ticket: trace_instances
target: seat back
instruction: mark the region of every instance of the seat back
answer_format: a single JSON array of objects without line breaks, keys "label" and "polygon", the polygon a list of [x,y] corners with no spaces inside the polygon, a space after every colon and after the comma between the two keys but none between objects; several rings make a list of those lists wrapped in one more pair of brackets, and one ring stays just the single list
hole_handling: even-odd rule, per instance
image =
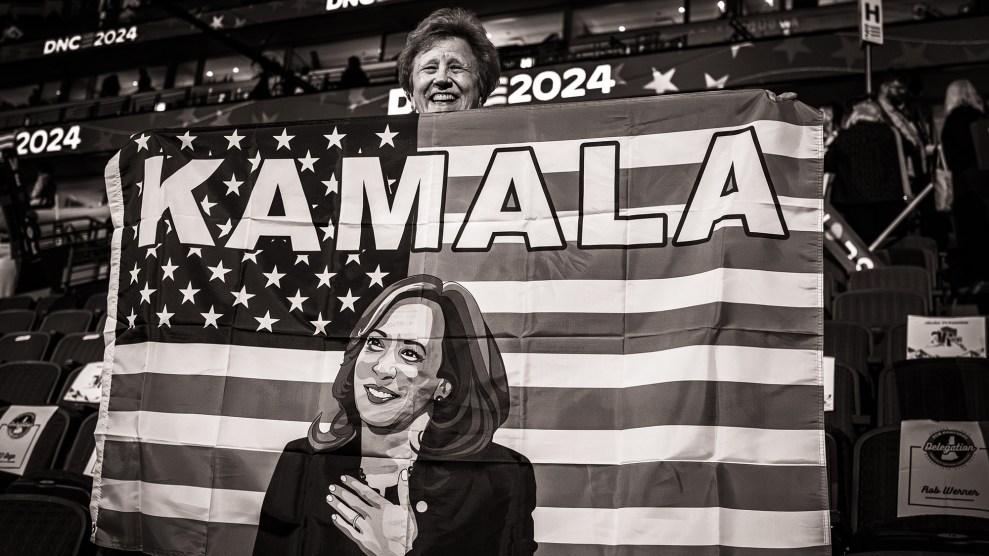
[{"label": "seat back", "polygon": [[834,357],[837,363],[848,367],[860,374],[860,395],[869,400],[875,397],[874,385],[869,372],[869,362],[871,357],[872,343],[872,337],[869,329],[858,323],[842,321],[824,321],[824,355]]},{"label": "seat back", "polygon": [[860,386],[859,373],[842,364],[836,363],[834,371],[834,393],[833,410],[825,412],[824,417],[826,425],[844,434],[848,438],[852,440],[858,437],[854,425],[854,417],[861,415]]},{"label": "seat back", "polygon": [[37,314],[42,317],[53,311],[73,309],[77,309],[77,300],[75,296],[66,294],[55,294],[39,298],[34,309]]},{"label": "seat back", "polygon": [[22,494],[0,495],[0,554],[8,556],[26,556],[42,554],[49,556],[73,556],[78,554],[89,528],[86,512],[80,505],[54,497]]},{"label": "seat back", "polygon": [[887,351],[885,361],[885,366],[889,366],[899,361],[906,360],[907,348],[907,324],[903,323],[895,326],[890,329],[887,335]]},{"label": "seat back", "polygon": [[863,434],[855,444],[853,459],[852,518],[854,531],[897,517],[898,472],[900,430],[898,426],[878,428]]},{"label": "seat back", "polygon": [[0,298],[0,310],[19,309],[32,309],[34,302],[33,298],[27,295],[19,295],[15,296]]},{"label": "seat back", "polygon": [[950,421],[972,421],[989,420],[989,360],[969,358],[960,359],[944,358],[940,359],[923,359],[899,361],[883,371],[880,376],[877,421],[880,426],[898,424],[901,420],[914,419],[926,419]]},{"label": "seat back", "polygon": [[909,292],[885,290],[859,290],[847,292],[836,297],[834,302],[835,320],[839,320],[856,322],[870,328],[877,327],[887,329],[898,324],[905,323],[909,315],[927,315],[926,302],[922,296]]},{"label": "seat back", "polygon": [[926,302],[925,308],[928,313],[932,304],[932,288],[929,275],[925,269],[911,266],[892,266],[880,268],[867,269],[853,274],[849,279],[848,291],[873,290],[887,290],[911,292],[920,295]]},{"label": "seat back", "polygon": [[[57,408],[48,421],[43,429],[38,435],[29,459],[25,462],[21,470],[25,474],[36,471],[54,468],[62,463],[59,457],[67,434],[73,427],[72,417],[63,409]],[[3,471],[4,483],[9,483],[12,475]],[[4,415],[3,419],[16,417],[13,415]]]},{"label": "seat back", "polygon": [[0,311],[0,336],[8,333],[15,332],[29,331],[33,330],[33,326],[36,319],[36,315],[34,311],[29,309],[9,309]]},{"label": "seat back", "polygon": [[73,366],[103,360],[105,345],[102,333],[90,332],[71,333],[61,339],[50,357],[50,361],[62,365],[69,365]]},{"label": "seat back", "polygon": [[61,377],[61,368],[53,363],[37,361],[18,361],[0,364],[0,401],[10,404],[25,405],[41,405],[49,403]]},{"label": "seat back", "polygon": [[98,413],[93,413],[86,418],[81,424],[74,441],[66,457],[63,467],[64,470],[84,475],[86,466],[92,453],[96,446],[96,443],[94,435],[98,419]]},{"label": "seat back", "polygon": [[47,353],[50,342],[50,335],[45,332],[14,332],[0,337],[0,363],[9,361],[30,360],[41,361]]},{"label": "seat back", "polygon": [[87,310],[92,311],[94,315],[100,315],[106,313],[107,309],[107,291],[95,293],[89,296],[86,301],[83,308]]},{"label": "seat back", "polygon": [[67,334],[88,331],[93,315],[89,310],[71,309],[65,310],[54,311],[45,316],[38,328],[41,331],[49,332],[55,334]]}]

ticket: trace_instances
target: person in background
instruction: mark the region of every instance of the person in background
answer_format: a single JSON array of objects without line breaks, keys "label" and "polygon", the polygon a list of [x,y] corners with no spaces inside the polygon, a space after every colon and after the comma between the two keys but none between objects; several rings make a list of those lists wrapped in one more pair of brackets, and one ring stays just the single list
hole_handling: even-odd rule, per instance
[{"label": "person in background", "polygon": [[406,46],[398,58],[399,83],[418,113],[457,111],[481,107],[488,96],[499,84],[500,64],[497,50],[488,38],[484,27],[472,12],[459,8],[445,8],[436,11],[422,21],[408,37]]},{"label": "person in background", "polygon": [[369,79],[361,67],[360,59],[356,56],[350,56],[348,59],[348,65],[341,77],[340,88],[343,89],[359,87],[365,87],[369,85]]},{"label": "person in background", "polygon": [[944,108],[946,116],[941,134],[942,146],[947,167],[951,171],[955,197],[952,209],[960,258],[962,281],[966,284],[989,280],[989,199],[989,171],[979,170],[976,157],[976,151],[971,126],[985,114],[984,102],[971,82],[964,78],[950,83],[946,91]]},{"label": "person in background", "polygon": [[119,95],[121,87],[118,75],[114,73],[106,76],[101,83],[100,98],[106,98],[115,97]]},{"label": "person in background", "polygon": [[51,164],[47,162],[43,162],[39,164],[37,177],[30,193],[29,203],[32,208],[50,208],[54,206],[55,202],[56,184],[51,175],[53,170]]},{"label": "person in background", "polygon": [[137,88],[138,92],[149,92],[155,90],[152,84],[151,78],[147,71],[143,66],[139,70],[139,74],[137,82]]},{"label": "person in background", "polygon": [[867,243],[871,243],[899,213],[905,206],[904,200],[908,187],[902,178],[894,131],[883,122],[880,106],[870,100],[864,100],[855,105],[844,130],[838,134],[829,147],[824,160],[824,169],[835,176],[832,188],[831,203],[845,218],[854,231]]}]

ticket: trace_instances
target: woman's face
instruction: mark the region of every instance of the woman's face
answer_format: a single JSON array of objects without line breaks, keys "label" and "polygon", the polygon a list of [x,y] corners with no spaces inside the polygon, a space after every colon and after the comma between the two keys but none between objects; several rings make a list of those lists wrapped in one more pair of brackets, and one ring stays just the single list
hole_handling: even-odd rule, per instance
[{"label": "woman's face", "polygon": [[472,50],[466,41],[458,37],[439,39],[431,48],[420,53],[413,62],[412,81],[412,101],[418,113],[458,111],[478,107],[480,103],[480,91],[478,73],[479,66]]},{"label": "woman's face", "polygon": [[436,302],[418,299],[400,301],[386,313],[376,327],[369,332],[355,364],[354,391],[356,406],[362,420],[369,425],[397,430],[407,428],[411,422],[428,408],[434,396],[448,393],[449,383],[437,376],[442,359],[442,340],[445,318]]}]

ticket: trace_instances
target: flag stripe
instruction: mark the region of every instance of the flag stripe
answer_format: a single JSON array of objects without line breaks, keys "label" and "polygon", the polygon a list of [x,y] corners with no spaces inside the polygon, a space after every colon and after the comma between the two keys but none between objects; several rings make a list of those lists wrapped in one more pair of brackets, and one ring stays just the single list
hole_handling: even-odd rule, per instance
[{"label": "flag stripe", "polygon": [[[562,542],[611,545],[622,544],[642,544],[761,546],[771,548],[795,548],[820,545],[825,542],[820,526],[827,518],[825,511],[799,511],[791,512],[744,510],[715,507],[693,508],[561,508],[537,507],[533,513],[536,542]],[[117,512],[140,511],[147,515],[197,521],[207,521],[249,525],[256,524],[264,496],[263,492],[243,491],[104,479],[102,507]],[[722,527],[713,530],[701,525],[717,521]]]},{"label": "flag stripe", "polygon": [[[702,163],[715,133],[745,129],[751,126],[755,130],[763,153],[801,159],[819,159],[821,155],[821,129],[814,126],[802,126],[774,120],[761,120],[743,125],[662,133],[649,133],[596,138],[596,142],[614,141],[620,144],[620,168],[638,168]],[[575,172],[580,170],[581,145],[591,142],[584,138],[524,143],[479,144],[459,146],[432,146],[420,128],[419,152],[445,151],[449,154],[448,177],[483,176],[495,149],[526,147],[532,148],[542,173]]]},{"label": "flag stripe", "polygon": [[[619,197],[618,206],[624,210],[661,205],[685,205],[702,169],[702,164],[698,162],[689,164],[676,163],[669,165],[619,169],[615,186]],[[784,177],[804,175],[816,162],[811,160],[792,158],[784,156],[766,155],[764,161],[774,190],[780,198],[804,198],[808,190],[805,183],[798,180],[780,179]],[[546,189],[555,209],[559,211],[577,211],[580,207],[579,190],[581,179],[579,171],[543,173]],[[447,192],[445,210],[454,213],[466,213],[482,182],[478,176],[459,176],[449,178],[446,183]],[[542,170],[542,160],[537,160]],[[804,199],[808,202],[820,199]]]},{"label": "flag stripe", "polygon": [[660,312],[719,302],[754,304],[770,306],[816,308],[821,306],[818,274],[773,272],[744,269],[719,268],[689,276],[663,279],[615,281],[601,280],[548,280],[540,281],[460,282],[474,296],[483,312],[522,313],[613,313],[626,314]]},{"label": "flag stripe", "polygon": [[[528,430],[502,428],[496,432],[494,441],[526,455],[532,463],[573,463],[609,465],[647,461],[712,461],[773,465],[822,465],[823,432],[815,430],[780,430],[716,426],[668,425],[622,430]],[[288,442],[306,435],[312,421],[284,421],[252,419],[224,416],[162,413],[147,411],[112,411],[108,413],[106,438],[116,440],[142,439],[152,442],[280,452]]]},{"label": "flag stripe", "polygon": [[[607,509],[565,508],[537,508],[533,513],[536,542],[558,542],[613,545],[627,544],[648,545],[712,545],[717,544],[730,546],[776,548],[798,548],[827,544],[826,528],[822,529],[828,518],[827,511],[788,512],[764,512],[723,508],[629,508]],[[709,527],[716,522],[719,527]]]},{"label": "flag stripe", "polygon": [[[820,209],[815,207],[807,207],[804,199],[792,198],[780,198],[780,207],[788,230],[804,232],[820,232],[822,228],[820,217]],[[674,205],[641,207],[621,214],[629,216],[667,214],[665,226],[667,238],[656,237],[655,242],[672,242],[685,208],[684,204]],[[557,211],[556,216],[565,242],[576,242],[578,238],[579,216],[578,211]],[[454,245],[467,214],[447,212],[444,217],[444,222],[442,242],[447,245]],[[517,235],[503,235],[493,237],[493,244],[525,244],[525,237]],[[743,224],[739,218],[729,218],[716,223],[713,228],[716,230],[724,228],[741,228]]]},{"label": "flag stripe", "polygon": [[821,114],[809,107],[795,103],[785,103],[785,114],[781,113],[781,105],[752,97],[768,93],[750,90],[732,93],[719,91],[681,95],[654,96],[588,103],[561,103],[549,105],[500,107],[488,117],[469,112],[419,115],[419,144],[469,145],[484,137],[499,137],[511,142],[525,142],[567,139],[575,137],[595,138],[627,133],[661,133],[717,126],[741,126],[757,120],[776,119],[799,121],[816,126],[821,124]]},{"label": "flag stripe", "polygon": [[784,272],[806,272],[812,260],[807,250],[821,248],[821,235],[817,232],[792,231],[788,241],[747,236],[741,227],[734,226],[715,230],[711,242],[723,247],[714,251],[708,244],[657,248],[633,248],[625,250],[582,250],[572,241],[562,250],[527,252],[517,265],[499,265],[491,262],[520,257],[524,248],[517,244],[494,243],[490,251],[458,253],[457,258],[412,256],[411,269],[438,273],[449,280],[487,281],[518,280],[521,265],[523,276],[532,279],[564,279],[575,275],[585,279],[611,280],[672,278],[693,275],[719,267]]},{"label": "flag stripe", "polygon": [[587,545],[552,543],[543,542],[539,544],[538,552],[539,556],[819,556],[831,554],[829,547],[826,552],[819,547],[785,548],[781,549],[767,548],[735,547],[719,545],[695,546],[661,546],[657,545],[647,546],[623,545],[614,546],[598,545]]},{"label": "flag stripe", "polygon": [[[824,395],[821,386],[794,387],[731,382],[682,381],[622,388],[511,388],[512,411],[503,426],[507,428],[593,430],[616,430],[669,425],[726,426],[772,429],[815,429],[819,426],[815,399]],[[319,413],[320,398],[321,384],[208,376],[191,376],[145,373],[119,375],[113,380],[109,411],[125,412],[142,410],[161,413],[191,413],[255,419],[306,421]],[[764,403],[771,403],[780,410],[770,413],[757,410]],[[277,390],[281,401],[275,408],[268,402]],[[625,407],[640,407],[641,411],[627,413]],[[602,374],[611,370],[602,368]]]},{"label": "flag stripe", "polygon": [[[551,507],[611,508],[620,507],[716,507],[776,511],[806,511],[819,509],[820,503],[815,498],[821,469],[813,466],[769,466],[723,463],[691,462],[645,462],[618,466],[604,465],[540,464],[533,465],[537,483],[537,505]],[[107,441],[104,477],[121,481],[143,481],[164,484],[176,483],[198,487],[265,492],[280,453],[200,447],[187,447],[163,444]],[[212,475],[212,466],[223,469],[238,468],[242,473]],[[686,485],[706,485],[691,489]],[[141,461],[141,466],[132,465],[133,461]],[[587,488],[573,488],[579,484]],[[793,496],[780,496],[785,492]]]},{"label": "flag stripe", "polygon": [[[772,385],[816,385],[820,382],[812,377],[791,372],[793,368],[814,364],[821,355],[820,351],[810,350],[759,348],[733,345],[687,345],[663,351],[622,354],[532,353],[526,352],[502,353],[510,383],[514,387],[577,388],[583,389],[629,387],[683,381],[701,380],[743,382]],[[113,389],[132,374],[143,376],[146,372],[143,361],[156,361],[155,373],[204,377],[226,377],[259,380],[273,388],[278,381],[298,382],[309,388],[321,382],[332,382],[343,357],[343,352],[326,352],[233,345],[221,347],[214,344],[178,344],[148,342],[116,346]]]}]

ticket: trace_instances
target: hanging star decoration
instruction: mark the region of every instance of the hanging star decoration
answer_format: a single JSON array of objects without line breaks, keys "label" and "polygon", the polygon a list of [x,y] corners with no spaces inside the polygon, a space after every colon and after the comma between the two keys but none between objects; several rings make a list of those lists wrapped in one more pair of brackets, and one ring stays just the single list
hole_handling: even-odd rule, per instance
[{"label": "hanging star decoration", "polygon": [[672,80],[677,68],[672,68],[666,72],[661,72],[652,67],[652,80],[642,88],[652,90],[659,95],[669,92],[675,92],[679,91],[678,87],[673,84]]}]

